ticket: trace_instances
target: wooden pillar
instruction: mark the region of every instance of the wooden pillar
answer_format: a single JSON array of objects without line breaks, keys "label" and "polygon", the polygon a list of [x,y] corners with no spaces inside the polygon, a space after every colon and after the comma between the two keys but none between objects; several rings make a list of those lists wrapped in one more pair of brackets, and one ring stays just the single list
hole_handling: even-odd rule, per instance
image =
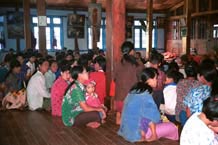
[{"label": "wooden pillar", "polygon": [[[20,38],[18,36],[16,39],[16,51],[17,53],[20,52]],[[15,10],[17,12],[19,12],[19,4],[17,2]]]},{"label": "wooden pillar", "polygon": [[196,0],[196,3],[194,4],[196,7],[196,13],[200,12],[199,11],[199,6],[200,0]]},{"label": "wooden pillar", "polygon": [[[106,30],[106,61],[107,59],[106,64],[106,92],[108,97],[109,95],[110,87],[110,83],[114,76],[113,73],[114,72],[113,57],[112,40],[112,27],[113,29],[112,24],[112,0],[106,0],[106,23],[107,21]],[[113,110],[114,106],[113,104],[114,100],[113,96],[111,99],[110,97],[111,102],[110,100],[110,109]]]},{"label": "wooden pillar", "polygon": [[[212,0],[209,0],[209,7],[208,11],[212,11]],[[210,15],[209,14],[209,16],[210,16]]]},{"label": "wooden pillar", "polygon": [[[126,6],[125,8],[126,3],[125,0],[113,0],[112,7],[112,16],[113,14],[112,22],[113,20],[112,24],[113,28],[112,33],[112,46],[114,57],[114,65],[116,66],[116,62],[117,64],[121,59],[121,46],[122,44],[125,40],[125,33],[126,13]],[[116,70],[116,68],[115,67],[115,72]]]},{"label": "wooden pillar", "polygon": [[153,21],[153,0],[147,0],[147,29],[148,33],[147,31],[148,37],[147,36],[148,41],[147,39],[148,45],[147,43],[146,58],[150,59],[148,58],[150,58],[150,53],[152,49],[152,37]]},{"label": "wooden pillar", "polygon": [[[97,47],[97,41],[95,39],[94,40],[92,35],[92,49],[94,50],[95,53]],[[92,32],[94,32],[95,30],[93,30],[94,28],[92,28]],[[93,33],[92,33],[93,34]]]},{"label": "wooden pillar", "polygon": [[24,32],[25,44],[26,48],[25,48],[26,50],[31,48],[31,35],[30,20],[30,0],[25,0],[23,1],[24,17]]},{"label": "wooden pillar", "polygon": [[[93,33],[97,33],[96,30],[97,32],[96,28],[92,27],[92,48],[94,51],[95,53],[96,51],[97,45],[97,41],[98,40],[94,39],[94,35],[96,35]],[[96,3],[96,0],[91,0],[91,3]],[[95,27],[96,27],[96,26],[95,25]],[[98,28],[97,27],[97,29],[98,29]]]},{"label": "wooden pillar", "polygon": [[79,48],[78,37],[76,33],[74,40],[74,47],[75,51],[79,52]]},{"label": "wooden pillar", "polygon": [[190,52],[190,47],[191,41],[190,37],[191,33],[191,15],[192,1],[190,0],[186,0],[185,2],[185,6],[186,12],[185,10],[186,14],[186,31],[187,29],[186,34],[186,38],[184,39],[187,39],[183,42],[185,42],[186,54],[188,54],[189,56]]},{"label": "wooden pillar", "polygon": [[[107,21],[106,28],[106,44],[107,48],[106,57],[107,61],[106,80],[107,95],[109,96],[109,92],[110,84],[111,80],[113,80],[115,76],[114,75],[116,71],[116,69],[115,67],[117,64],[121,59],[121,52],[120,48],[122,44],[125,40],[125,21],[126,15],[125,4],[125,0],[107,0],[106,3],[106,23]],[[113,109],[113,99],[112,97],[111,106],[112,111]]]},{"label": "wooden pillar", "polygon": [[[46,43],[46,27],[44,26],[40,26],[38,27],[39,31],[39,38],[38,42],[39,46],[39,53],[40,53],[44,56],[48,55],[47,54]],[[46,4],[45,0],[37,0],[37,13],[38,17],[41,16],[46,16]]]}]

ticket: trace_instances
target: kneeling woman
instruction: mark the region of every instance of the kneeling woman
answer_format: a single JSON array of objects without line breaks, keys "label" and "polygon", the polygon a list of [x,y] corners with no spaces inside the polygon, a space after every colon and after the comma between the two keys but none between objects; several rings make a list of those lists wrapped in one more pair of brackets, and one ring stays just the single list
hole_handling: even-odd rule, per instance
[{"label": "kneeling woman", "polygon": [[97,128],[100,124],[102,118],[103,120],[106,116],[104,111],[103,108],[96,108],[88,106],[85,101],[84,90],[83,82],[84,83],[87,79],[88,81],[88,74],[86,70],[86,69],[81,66],[75,66],[70,70],[71,74],[71,75],[74,80],[68,87],[65,94],[62,104],[62,117],[63,123],[67,126],[81,126],[86,125],[93,128]]},{"label": "kneeling woman", "polygon": [[174,140],[178,140],[178,130],[176,126],[172,123],[171,122],[163,123],[161,121],[160,114],[151,94],[152,92],[152,88],[156,87],[157,83],[157,73],[156,69],[152,68],[145,68],[142,72],[140,77],[141,81],[137,83],[132,87],[125,100],[124,103],[123,113],[122,113],[120,129],[119,128],[118,134],[123,137],[128,141],[132,142],[143,141],[153,141],[158,139],[162,137]]}]

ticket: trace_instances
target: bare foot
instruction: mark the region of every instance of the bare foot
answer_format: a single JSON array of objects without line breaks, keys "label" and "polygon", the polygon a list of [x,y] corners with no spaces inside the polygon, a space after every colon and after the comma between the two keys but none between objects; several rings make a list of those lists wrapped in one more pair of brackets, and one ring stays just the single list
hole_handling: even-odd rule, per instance
[{"label": "bare foot", "polygon": [[95,128],[98,128],[100,125],[100,123],[96,122],[91,122],[85,125],[88,127]]},{"label": "bare foot", "polygon": [[106,120],[102,119],[104,120],[101,120],[102,125],[103,124],[106,123]]},{"label": "bare foot", "polygon": [[140,133],[141,131],[141,140],[138,142],[142,142],[145,141],[146,137],[145,139],[145,132],[141,130]]},{"label": "bare foot", "polygon": [[118,112],[116,114],[116,124],[119,125],[120,125],[121,121],[121,114],[122,113]]}]

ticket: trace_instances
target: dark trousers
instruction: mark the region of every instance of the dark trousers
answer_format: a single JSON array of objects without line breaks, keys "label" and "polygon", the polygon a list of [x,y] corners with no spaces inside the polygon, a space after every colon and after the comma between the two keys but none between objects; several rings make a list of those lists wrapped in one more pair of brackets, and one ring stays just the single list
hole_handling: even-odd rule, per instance
[{"label": "dark trousers", "polygon": [[182,126],[184,126],[186,121],[187,121],[188,118],[186,114],[186,111],[182,110],[179,114],[179,119]]},{"label": "dark trousers", "polygon": [[95,111],[90,111],[92,112],[83,112],[76,116],[74,124],[74,126],[83,126],[91,122],[99,122],[100,124],[101,120],[99,112]]},{"label": "dark trousers", "polygon": [[175,115],[171,115],[165,114],[169,121],[174,122],[172,123],[176,123],[176,120]]},{"label": "dark trousers", "polygon": [[164,104],[163,90],[154,90],[153,92],[153,96],[152,94],[155,104],[156,102],[156,104],[159,110],[160,104]]}]

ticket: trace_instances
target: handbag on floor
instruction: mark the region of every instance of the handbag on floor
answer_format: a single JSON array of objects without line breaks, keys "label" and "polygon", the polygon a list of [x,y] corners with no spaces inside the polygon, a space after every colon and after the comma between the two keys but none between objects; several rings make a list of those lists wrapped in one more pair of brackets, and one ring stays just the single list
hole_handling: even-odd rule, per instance
[{"label": "handbag on floor", "polygon": [[22,89],[16,92],[10,92],[3,98],[2,102],[2,106],[7,109],[21,109],[25,107],[26,107],[27,103],[26,102],[26,89]]}]

